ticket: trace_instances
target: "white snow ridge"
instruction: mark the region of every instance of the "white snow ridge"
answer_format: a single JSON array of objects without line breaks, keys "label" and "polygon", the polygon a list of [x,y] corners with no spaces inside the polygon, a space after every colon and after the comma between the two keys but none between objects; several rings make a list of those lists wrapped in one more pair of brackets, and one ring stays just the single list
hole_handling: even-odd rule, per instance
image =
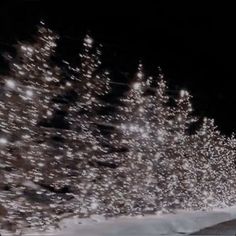
[{"label": "white snow ridge", "polygon": [[[219,209],[215,209],[211,211],[179,211],[175,214],[165,214],[141,216],[112,218],[107,220],[101,216],[93,216],[88,219],[79,219],[76,217],[67,218],[62,221],[59,229],[50,229],[44,232],[22,232],[18,235],[31,236],[70,236],[162,236],[160,235],[173,236],[187,235],[199,230],[216,224],[234,219],[236,219],[236,207],[230,207],[232,208]],[[5,232],[1,235],[3,236],[17,235],[15,234],[11,234]]]}]

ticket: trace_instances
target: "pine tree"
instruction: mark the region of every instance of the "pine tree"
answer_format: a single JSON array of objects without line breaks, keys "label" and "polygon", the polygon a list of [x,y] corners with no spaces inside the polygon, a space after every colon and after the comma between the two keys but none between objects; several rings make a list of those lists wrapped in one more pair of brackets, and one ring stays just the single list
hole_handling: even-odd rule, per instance
[{"label": "pine tree", "polygon": [[171,115],[171,110],[167,105],[169,98],[166,92],[167,87],[165,82],[162,78],[158,84],[158,88],[153,95],[146,95],[151,83],[151,78],[146,79],[143,69],[140,63],[138,70],[127,94],[121,99],[123,106],[119,107],[112,122],[116,127],[115,134],[111,135],[110,142],[116,147],[126,147],[128,151],[123,153],[112,153],[113,158],[119,160],[119,167],[114,171],[112,179],[114,187],[111,192],[113,200],[113,208],[118,212],[122,212],[128,214],[136,214],[142,212],[152,212],[160,208],[160,198],[165,199],[162,190],[166,184],[166,179],[161,177],[163,173],[158,174],[157,170],[159,166],[158,161],[161,155],[165,152],[164,148],[165,144],[166,136],[168,136],[168,128],[170,124],[168,119]]},{"label": "pine tree", "polygon": [[[44,114],[43,118],[51,114],[48,108],[53,96],[56,96],[52,92],[55,85],[59,82],[60,72],[59,68],[55,66],[51,67],[48,63],[49,59],[54,52],[56,45],[57,36],[52,31],[45,28],[42,23],[38,30],[38,35],[35,42],[33,44],[25,43],[19,43],[16,48],[18,56],[10,62],[10,74],[4,77],[5,85],[5,98],[9,104],[4,103],[2,106],[7,108],[10,107],[15,107],[15,109],[22,107],[20,102],[24,101],[27,105],[20,116],[20,112],[18,119],[11,117],[14,115],[9,114],[9,119],[7,124],[2,123],[2,129],[7,132],[8,129],[21,129],[20,135],[28,134],[26,126],[30,125],[35,127],[39,119],[39,115]],[[38,103],[33,103],[34,99],[37,99]]]},{"label": "pine tree", "polygon": [[80,54],[80,65],[74,67],[69,64],[69,69],[70,77],[68,82],[70,85],[67,89],[66,93],[72,95],[70,101],[65,118],[69,125],[69,129],[63,132],[64,140],[64,145],[69,151],[70,154],[67,159],[71,157],[72,163],[69,170],[71,174],[74,168],[74,174],[67,179],[70,180],[75,179],[68,184],[75,195],[79,194],[76,201],[73,206],[76,212],[81,216],[86,216],[100,212],[103,204],[101,198],[101,193],[108,181],[107,176],[103,173],[105,168],[101,157],[105,152],[101,143],[102,135],[98,126],[100,122],[100,118],[99,113],[106,103],[101,99],[110,91],[110,82],[109,73],[102,68],[101,61],[101,46],[96,44],[92,38],[88,35],[86,35],[83,42],[82,52]]},{"label": "pine tree", "polygon": [[173,172],[174,177],[178,180],[178,184],[176,187],[176,191],[174,195],[176,196],[176,205],[175,207],[183,209],[184,208],[192,208],[192,199],[195,195],[196,175],[194,167],[194,163],[191,157],[192,151],[191,147],[192,145],[190,137],[191,137],[191,126],[198,120],[192,114],[193,111],[191,101],[191,95],[185,90],[181,90],[178,97],[174,99],[175,104],[172,108],[172,117],[170,121],[171,125],[170,130],[170,138],[169,142],[170,152],[170,156],[172,156],[173,160],[174,167]]},{"label": "pine tree", "polygon": [[49,29],[45,28],[43,21],[38,29],[38,35],[32,43],[19,43],[16,47],[17,56],[14,58],[9,57],[10,71],[8,75],[2,77],[2,95],[0,103],[1,108],[0,113],[0,132],[1,157],[0,161],[1,175],[1,198],[0,203],[5,210],[4,223],[10,227],[17,227],[23,224],[30,224],[31,226],[48,224],[57,218],[56,211],[60,211],[60,207],[55,211],[53,204],[63,202],[62,198],[48,188],[43,187],[42,184],[49,181],[48,186],[50,186],[50,179],[56,182],[56,177],[61,175],[61,170],[56,169],[55,160],[60,154],[61,150],[59,151],[51,144],[51,138],[56,131],[52,129],[50,130],[40,125],[43,120],[50,120],[57,105],[53,101],[61,91],[60,84],[61,75],[59,67],[55,66],[50,60],[55,51],[57,35]]},{"label": "pine tree", "polygon": [[109,72],[102,69],[101,64],[101,45],[97,46],[91,36],[86,35],[83,42],[83,46],[82,51],[80,54],[80,66],[73,68],[71,66],[70,70],[74,72],[71,77],[72,81],[72,88],[75,93],[75,99],[74,104],[70,106],[67,119],[70,124],[73,130],[80,129],[81,124],[85,126],[94,121],[97,117],[88,116],[91,114],[96,114],[96,112],[100,107],[105,105],[102,102],[101,97],[107,94],[110,90],[110,83]]},{"label": "pine tree", "polygon": [[[80,141],[80,143],[82,139],[86,143],[90,145],[90,147],[85,153],[91,156],[93,152],[95,152],[99,149],[97,137],[99,136],[99,129],[96,128],[96,122],[99,122],[99,118],[98,113],[105,104],[102,100],[102,97],[106,95],[110,90],[110,83],[109,72],[102,69],[101,64],[101,51],[100,49],[101,45],[97,46],[91,36],[86,35],[83,42],[83,46],[82,51],[80,54],[80,65],[77,67],[71,67],[70,65],[71,79],[70,83],[71,87],[68,92],[74,94],[73,102],[69,106],[67,113],[66,119],[70,126],[70,130],[73,130]],[[78,145],[78,151],[82,151],[82,147]]]},{"label": "pine tree", "polygon": [[114,178],[118,180],[117,184],[119,188],[115,191],[120,191],[117,200],[117,204],[121,205],[121,211],[127,214],[136,214],[139,212],[148,211],[152,212],[155,208],[155,191],[151,190],[152,183],[156,181],[151,171],[152,169],[152,156],[148,154],[152,152],[151,143],[151,138],[149,137],[152,127],[148,116],[147,99],[145,95],[151,83],[151,78],[147,78],[144,72],[142,64],[139,64],[137,73],[131,82],[130,88],[128,92],[121,100],[123,104],[118,110],[118,114],[115,115],[117,131],[119,137],[115,136],[115,144],[118,140],[120,142],[117,146],[123,146],[129,151],[122,154],[118,152],[114,159],[120,159],[120,165]]},{"label": "pine tree", "polygon": [[217,127],[214,123],[213,119],[204,118],[203,122],[200,128],[193,137],[194,138],[194,142],[192,146],[195,158],[194,161],[195,171],[196,169],[198,183],[197,188],[198,192],[197,194],[198,198],[197,200],[198,204],[200,204],[199,208],[220,206],[224,206],[231,205],[234,198],[235,192],[235,175],[234,148],[234,139],[228,139],[223,135],[219,131]]}]

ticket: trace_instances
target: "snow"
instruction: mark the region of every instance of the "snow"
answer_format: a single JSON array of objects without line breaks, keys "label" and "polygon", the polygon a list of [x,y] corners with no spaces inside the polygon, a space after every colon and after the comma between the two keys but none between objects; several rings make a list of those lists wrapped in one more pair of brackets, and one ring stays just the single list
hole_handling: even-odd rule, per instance
[{"label": "snow", "polygon": [[217,210],[210,212],[187,212],[181,211],[175,214],[171,214],[139,217],[121,217],[116,219],[112,219],[105,221],[99,218],[95,218],[94,221],[87,222],[83,224],[83,222],[80,226],[76,220],[68,219],[63,222],[63,226],[61,232],[57,232],[60,236],[64,235],[73,236],[71,235],[90,236],[146,236],[169,235],[183,235],[183,233],[188,234],[213,225],[236,218],[236,207],[228,209],[221,210]]},{"label": "snow", "polygon": [[[223,222],[236,219],[236,205],[235,207],[220,209],[216,209],[209,211],[179,211],[174,214],[162,214],[130,217],[126,216],[117,218],[112,218],[107,220],[103,217],[94,215],[87,219],[79,219],[75,216],[63,220],[60,225],[60,229],[50,230],[46,232],[23,232],[23,235],[37,235],[41,236],[45,235],[64,236],[64,235],[71,236],[77,235],[82,236],[157,236],[162,235],[171,236],[175,236],[192,233],[204,228]],[[5,234],[2,231],[2,236],[9,236],[10,234]]]}]

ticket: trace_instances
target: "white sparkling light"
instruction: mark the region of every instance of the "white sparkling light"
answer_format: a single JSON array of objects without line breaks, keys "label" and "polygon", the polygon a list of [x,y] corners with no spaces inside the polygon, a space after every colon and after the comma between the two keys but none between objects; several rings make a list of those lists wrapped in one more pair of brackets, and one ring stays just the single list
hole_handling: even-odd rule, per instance
[{"label": "white sparkling light", "polygon": [[185,90],[181,90],[180,92],[180,96],[183,97],[186,95],[188,95],[188,92]]},{"label": "white sparkling light", "polygon": [[46,76],[45,79],[45,80],[49,82],[53,80],[54,79],[50,76]]},{"label": "white sparkling light", "polygon": [[182,121],[182,117],[180,116],[179,115],[177,119],[179,122]]},{"label": "white sparkling light", "polygon": [[1,137],[0,140],[0,144],[2,144],[3,145],[8,143],[6,142],[8,142],[6,138]]},{"label": "white sparkling light", "polygon": [[137,82],[133,84],[133,87],[135,90],[139,90],[141,87],[141,83]]},{"label": "white sparkling light", "polygon": [[52,113],[49,109],[47,112],[47,116],[51,116],[52,114]]},{"label": "white sparkling light", "polygon": [[145,111],[143,107],[140,107],[139,109],[139,113],[140,111],[141,113]]},{"label": "white sparkling light", "polygon": [[14,80],[10,79],[6,81],[7,88],[8,87],[12,89],[14,89],[16,86],[16,84]]},{"label": "white sparkling light", "polygon": [[66,86],[70,87],[72,85],[71,82],[66,82]]},{"label": "white sparkling light", "polygon": [[31,90],[26,90],[26,94],[28,97],[32,97],[33,95],[33,91]]},{"label": "white sparkling light", "polygon": [[138,78],[142,78],[143,77],[143,73],[142,72],[138,72],[137,75]]},{"label": "white sparkling light", "polygon": [[85,39],[85,43],[89,44],[90,46],[93,42],[93,39],[89,36],[88,35]]}]

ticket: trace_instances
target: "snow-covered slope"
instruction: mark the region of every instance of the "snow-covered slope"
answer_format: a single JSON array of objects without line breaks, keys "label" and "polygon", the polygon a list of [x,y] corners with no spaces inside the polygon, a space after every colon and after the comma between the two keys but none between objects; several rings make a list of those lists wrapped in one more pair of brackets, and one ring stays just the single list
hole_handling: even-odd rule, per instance
[{"label": "snow-covered slope", "polygon": [[[198,211],[192,212],[180,211],[175,214],[163,214],[152,216],[122,217],[106,220],[102,217],[98,216],[94,216],[89,219],[80,220],[76,217],[69,218],[62,221],[60,225],[60,229],[52,230],[41,233],[37,233],[37,235],[48,235],[65,236],[63,235],[72,236],[78,235],[81,236],[148,236],[169,235],[173,236],[178,235],[188,234],[213,225],[236,218],[236,207],[230,207],[232,208],[218,209],[210,211],[204,211],[206,212]],[[32,235],[32,232],[24,232],[23,235]],[[10,234],[2,234],[2,236]]]}]

